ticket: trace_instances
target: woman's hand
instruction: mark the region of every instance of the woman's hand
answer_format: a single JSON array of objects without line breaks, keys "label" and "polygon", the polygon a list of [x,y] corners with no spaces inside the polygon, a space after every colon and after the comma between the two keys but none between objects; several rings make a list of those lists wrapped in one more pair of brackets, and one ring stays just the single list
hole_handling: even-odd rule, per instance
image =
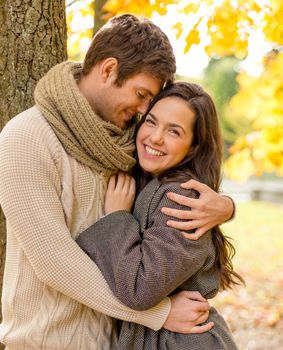
[{"label": "woman's hand", "polygon": [[122,172],[118,172],[118,174],[111,176],[108,183],[108,186],[105,197],[105,214],[109,214],[116,211],[123,210],[131,212],[132,207],[135,199],[136,187],[134,178],[127,174]]}]

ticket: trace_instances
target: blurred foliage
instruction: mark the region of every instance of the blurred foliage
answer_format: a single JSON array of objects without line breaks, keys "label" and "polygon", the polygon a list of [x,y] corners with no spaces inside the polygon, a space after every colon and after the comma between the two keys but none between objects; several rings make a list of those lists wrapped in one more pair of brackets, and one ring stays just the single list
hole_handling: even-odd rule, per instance
[{"label": "blurred foliage", "polygon": [[[96,17],[95,8],[95,3],[99,0],[84,0],[82,1],[67,1],[67,7],[66,9],[69,41],[68,44],[68,50],[70,59],[75,60],[81,60],[89,45],[94,33],[95,21],[99,21],[101,18]],[[137,15],[141,15],[150,18],[154,12],[155,12],[162,16],[167,15],[167,5],[178,4],[180,0],[168,0],[164,1],[160,0],[141,0],[137,1],[119,0],[110,0],[100,1],[100,2],[102,9],[101,15],[103,20],[101,23],[116,15],[124,13],[131,13]]]},{"label": "blurred foliage", "polygon": [[228,56],[220,59],[212,58],[204,72],[202,83],[207,90],[211,93],[214,99],[219,116],[224,144],[225,157],[227,158],[228,150],[238,137],[251,131],[251,124],[249,120],[242,115],[237,117],[230,113],[228,104],[232,96],[236,94],[238,90],[238,84],[236,80],[238,72],[240,60],[233,56]]},{"label": "blurred foliage", "polygon": [[[223,63],[212,61],[206,72],[212,76],[207,78],[206,83],[215,96],[223,125],[223,132],[227,145],[236,140],[230,151],[231,155],[226,163],[226,174],[235,179],[244,179],[253,175],[260,175],[265,172],[277,172],[278,175],[283,176],[283,113],[282,109],[283,85],[283,60],[280,48],[283,43],[283,0],[183,0],[143,0],[137,1],[119,0],[85,0],[83,1],[67,1],[67,15],[69,38],[68,46],[70,59],[81,60],[90,42],[93,33],[94,23],[98,22],[95,11],[95,5],[99,3],[102,10],[100,14],[103,18],[102,22],[115,15],[128,12],[149,17],[156,13],[165,17],[170,6],[174,7],[179,14],[172,29],[176,35],[176,39],[185,38],[184,53],[189,52],[192,46],[205,42],[205,52],[212,58],[216,59],[227,57]],[[271,47],[279,49],[279,52],[273,51],[264,59],[262,66],[262,74],[256,77],[250,76],[245,71],[240,71],[236,85],[234,81],[235,75],[232,56],[239,60],[245,59],[249,51],[249,41],[255,31],[261,33],[266,42],[270,43]],[[234,92],[238,83],[239,91],[232,98],[231,103],[226,103]],[[218,72],[212,73],[212,66]],[[230,66],[231,72],[227,72]]]},{"label": "blurred foliage", "polygon": [[254,202],[237,203],[237,214],[234,220],[221,227],[227,235],[233,238],[233,244],[236,249],[236,254],[233,260],[235,269],[246,280],[246,287],[242,286],[229,291],[221,292],[212,302],[228,322],[240,350],[254,350],[281,349],[283,341],[283,257],[282,249],[283,243],[282,227],[283,227],[282,205],[263,202]]},{"label": "blurred foliage", "polygon": [[83,1],[75,1],[67,2],[66,13],[67,24],[68,38],[68,55],[70,60],[78,61],[82,60],[87,49],[93,36],[94,20],[94,11],[93,0],[85,0]]},{"label": "blurred foliage", "polygon": [[[274,51],[265,57],[263,73],[258,77],[252,77],[242,71],[237,78],[240,86],[239,92],[230,100],[230,110],[234,117],[238,118],[242,116],[250,120],[253,126],[253,131],[246,135],[240,136],[230,150],[231,155],[226,165],[226,172],[232,176],[241,179],[243,175],[260,175],[264,172],[275,172],[279,175],[283,177],[283,75],[283,52]],[[245,173],[241,174],[234,169],[240,168]]]},{"label": "blurred foliage", "polygon": [[164,1],[160,0],[141,0],[137,1],[121,0],[108,0],[104,8],[107,18],[110,18],[118,14],[126,13],[130,13],[138,15],[142,15],[146,17],[151,17],[154,12],[155,12],[163,16],[167,14],[167,6],[170,5],[179,3],[179,0],[168,0]]}]

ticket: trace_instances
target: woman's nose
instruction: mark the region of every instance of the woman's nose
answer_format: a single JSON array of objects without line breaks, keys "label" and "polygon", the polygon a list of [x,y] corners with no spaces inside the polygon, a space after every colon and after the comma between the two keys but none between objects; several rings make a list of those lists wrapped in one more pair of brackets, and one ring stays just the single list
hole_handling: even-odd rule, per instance
[{"label": "woman's nose", "polygon": [[152,130],[152,133],[150,139],[152,143],[158,144],[162,144],[163,142],[163,133],[161,129],[159,128],[155,128],[157,129]]}]

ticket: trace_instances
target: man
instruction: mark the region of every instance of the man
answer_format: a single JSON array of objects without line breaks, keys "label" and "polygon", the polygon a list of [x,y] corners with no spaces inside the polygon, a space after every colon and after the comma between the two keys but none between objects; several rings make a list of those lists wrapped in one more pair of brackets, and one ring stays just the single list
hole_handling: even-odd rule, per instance
[{"label": "man", "polygon": [[[175,70],[175,58],[168,39],[160,29],[148,20],[140,20],[131,15],[122,15],[113,19],[95,36],[87,54],[83,65],[65,62],[54,67],[39,82],[35,91],[35,106],[12,119],[0,135],[0,202],[7,220],[7,250],[3,289],[3,321],[0,328],[0,339],[10,350],[23,349],[67,350],[115,349],[116,335],[112,317],[142,324],[153,329],[165,328],[178,332],[201,332],[211,329],[211,324],[196,326],[207,319],[209,304],[197,293],[187,293],[164,299],[161,303],[149,310],[140,312],[125,307],[114,297],[98,268],[74,241],[78,234],[102,216],[104,193],[109,176],[119,170],[128,171],[134,165],[133,150],[134,114],[145,112],[152,97],[168,82],[172,81]],[[214,221],[231,216],[231,209],[217,211],[203,222],[207,226]],[[204,201],[219,203],[222,207],[229,200],[209,191]],[[176,212],[176,217],[189,214]]]}]

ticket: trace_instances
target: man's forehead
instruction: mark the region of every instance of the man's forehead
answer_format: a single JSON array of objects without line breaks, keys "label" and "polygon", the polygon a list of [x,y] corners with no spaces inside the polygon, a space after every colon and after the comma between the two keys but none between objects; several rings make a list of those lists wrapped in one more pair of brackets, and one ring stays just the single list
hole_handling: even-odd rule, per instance
[{"label": "man's forehead", "polygon": [[147,92],[152,97],[156,95],[163,87],[162,85],[163,85],[161,81],[153,76],[150,75],[145,73],[141,73],[137,75],[137,87]]}]

